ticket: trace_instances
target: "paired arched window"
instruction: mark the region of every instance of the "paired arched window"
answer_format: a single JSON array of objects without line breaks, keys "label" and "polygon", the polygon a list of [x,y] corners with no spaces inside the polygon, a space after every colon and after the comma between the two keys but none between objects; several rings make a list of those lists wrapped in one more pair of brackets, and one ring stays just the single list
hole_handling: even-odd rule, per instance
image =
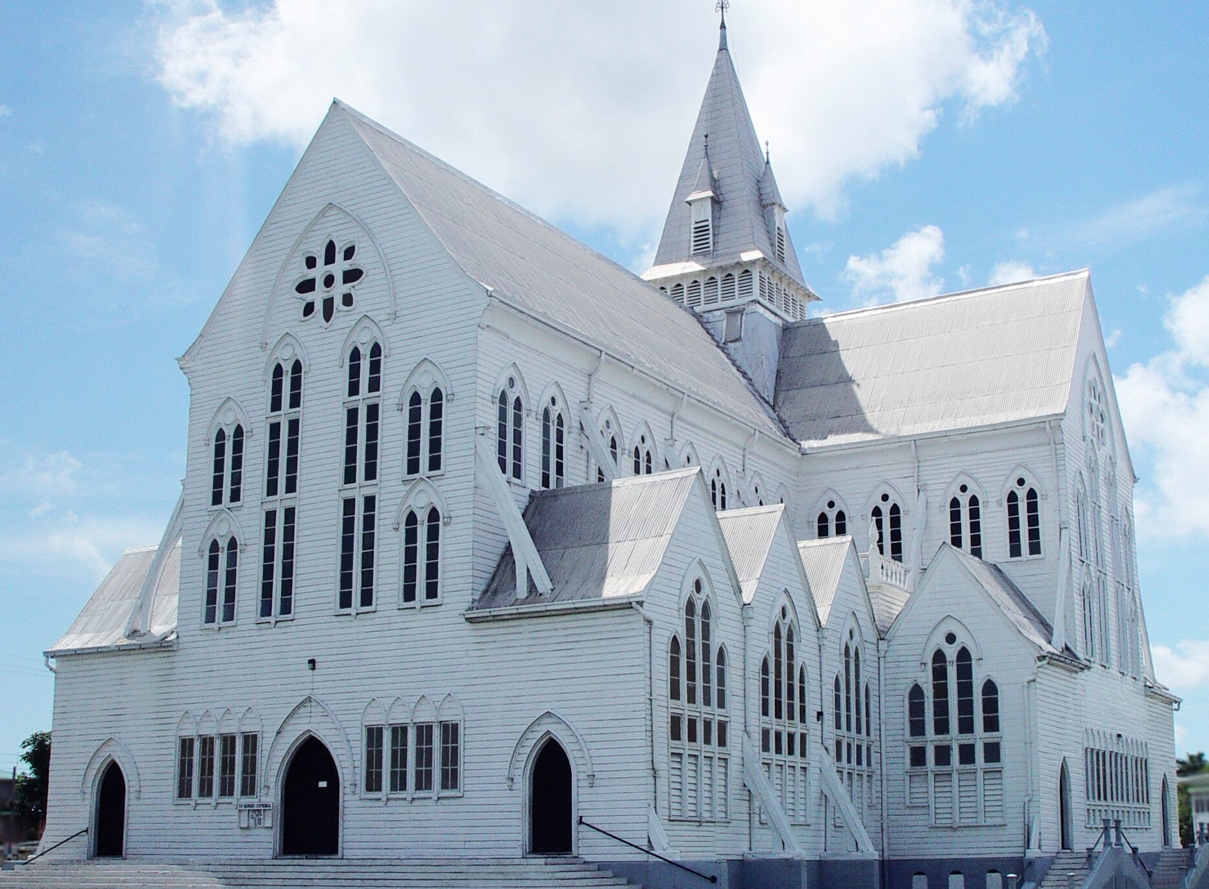
[{"label": "paired arched window", "polygon": [[978,558],[982,558],[982,505],[979,497],[968,483],[962,482],[952,496],[948,503],[950,539],[951,545],[959,549],[963,549]]},{"label": "paired arched window", "polygon": [[888,492],[882,492],[870,512],[873,525],[877,534],[878,551],[883,556],[899,562],[903,562],[903,542],[902,509],[899,503],[894,500]]},{"label": "paired arched window", "polygon": [[[602,421],[600,427],[601,439],[615,467],[619,466],[621,447],[619,443],[621,434],[618,424],[612,415],[606,415]],[[597,483],[605,481],[605,475],[603,469],[597,467]]]},{"label": "paired arched window", "polygon": [[815,521],[816,537],[820,539],[836,536],[842,536],[848,534],[848,518],[847,513],[841,502],[830,496],[818,513]]},{"label": "paired arched window", "polygon": [[725,648],[718,642],[714,607],[701,578],[696,578],[683,607],[683,632],[674,634],[669,644],[668,673],[671,817],[699,820],[729,820],[729,780],[728,661]]},{"label": "paired arched window", "polygon": [[445,393],[440,385],[434,385],[425,393],[418,388],[411,391],[406,403],[407,423],[405,463],[405,476],[440,473],[443,468]]},{"label": "paired arched window", "polygon": [[426,507],[412,507],[406,511],[402,524],[402,576],[401,601],[403,605],[429,604],[439,601],[441,596],[441,574],[440,569],[442,516],[436,504],[431,504]]},{"label": "paired arched window", "polygon": [[506,476],[519,482],[524,482],[524,404],[518,381],[514,374],[510,374],[498,392],[496,399],[496,427],[497,459],[500,469]]},{"label": "paired arched window", "polygon": [[239,542],[235,536],[229,536],[223,544],[216,538],[211,540],[206,552],[206,584],[203,623],[209,625],[229,624],[235,621]]},{"label": "paired arched window", "polygon": [[341,482],[343,489],[340,518],[340,551],[337,608],[342,611],[373,609],[375,602],[376,553],[378,507],[377,486],[378,481],[383,348],[377,341],[353,346],[346,357],[347,373],[344,409],[344,456]]},{"label": "paired arched window", "polygon": [[462,794],[462,706],[449,694],[437,709],[426,695],[410,708],[397,699],[386,714],[378,701],[371,701],[363,718],[363,768],[362,795],[367,797],[402,798],[453,796]]},{"label": "paired arched window", "polygon": [[805,661],[800,655],[796,625],[787,606],[783,605],[773,626],[769,649],[761,662],[760,687],[761,726],[760,745],[764,769],[791,821],[802,822],[808,820],[808,706]]},{"label": "paired arched window", "polygon": [[1006,496],[1008,540],[1009,558],[1035,557],[1042,554],[1038,489],[1025,476],[1021,475],[1015,478]]},{"label": "paired arched window", "polygon": [[1089,376],[1086,389],[1086,414],[1087,422],[1085,434],[1097,447],[1104,448],[1107,444],[1108,439],[1107,428],[1107,414],[1104,387],[1097,372],[1093,371]]},{"label": "paired arched window", "polygon": [[566,481],[566,444],[567,422],[555,396],[552,396],[549,404],[543,407],[541,429],[541,488],[546,489],[562,488]]},{"label": "paired arched window", "polygon": [[303,367],[300,359],[292,356],[292,347],[291,356],[277,361],[270,372],[269,403],[266,425],[265,502],[262,537],[260,590],[258,619],[289,618],[293,612],[296,523],[296,498],[298,490],[301,406],[303,390]]},{"label": "paired arched window", "polygon": [[933,823],[939,825],[995,824],[1003,821],[1002,747],[999,689],[993,678],[985,678],[979,683],[971,650],[950,631],[928,660],[928,681],[913,683],[907,694],[906,738],[908,749],[908,806],[928,807],[930,788],[933,799]]},{"label": "paired arched window", "polygon": [[634,475],[649,475],[656,471],[654,451],[647,432],[642,432],[632,450],[632,467]]},{"label": "paired arched window", "polygon": [[719,463],[714,469],[710,479],[710,494],[712,503],[716,511],[725,511],[728,507],[728,475],[723,464]]},{"label": "paired arched window", "polygon": [[237,505],[241,502],[245,435],[243,425],[237,423],[231,429],[221,428],[216,430],[213,441],[211,506]]}]

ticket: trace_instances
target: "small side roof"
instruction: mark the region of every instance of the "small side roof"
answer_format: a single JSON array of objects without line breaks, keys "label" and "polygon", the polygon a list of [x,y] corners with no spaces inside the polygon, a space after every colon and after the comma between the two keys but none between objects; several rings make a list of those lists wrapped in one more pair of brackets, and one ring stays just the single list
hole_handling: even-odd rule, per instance
[{"label": "small side roof", "polygon": [[[642,596],[661,565],[668,544],[699,474],[699,466],[662,473],[625,478],[597,484],[534,492],[524,512],[523,518],[553,585],[553,592],[540,600],[543,604]],[[533,601],[517,597],[515,561],[510,544],[505,550],[482,595],[472,607],[473,611],[529,604]]]},{"label": "small side roof", "polygon": [[824,316],[785,326],[774,405],[793,435],[802,445],[818,447],[968,428],[1061,415],[1069,402],[1083,309],[1090,294],[1090,274],[1083,270],[1009,285]]},{"label": "small side roof", "polygon": [[125,636],[127,626],[141,589],[157,553],[158,546],[135,547],[124,552],[98,587],[68,630],[46,653],[52,656],[130,646],[139,646],[167,639],[176,630],[180,568],[181,546],[179,540],[165,560],[154,588],[151,615],[151,633],[134,638]]},{"label": "small side roof", "polygon": [[831,606],[834,600],[848,554],[853,545],[853,539],[849,534],[833,537],[798,542],[798,549],[810,586],[821,623],[826,624]]},{"label": "small side roof", "polygon": [[741,587],[744,604],[749,604],[754,600],[775,533],[785,513],[785,507],[782,503],[720,512],[717,516]]}]

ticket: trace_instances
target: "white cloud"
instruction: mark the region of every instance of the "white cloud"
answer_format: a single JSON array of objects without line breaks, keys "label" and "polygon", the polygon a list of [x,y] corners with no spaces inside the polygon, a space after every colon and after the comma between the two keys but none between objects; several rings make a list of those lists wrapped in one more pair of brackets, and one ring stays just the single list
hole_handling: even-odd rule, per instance
[{"label": "white cloud", "polygon": [[[338,16],[321,0],[278,0],[270,6],[223,8],[213,0],[158,5],[158,78],[177,104],[205,114],[221,141],[235,145],[264,140],[304,146],[333,94],[541,214],[616,227],[627,239],[645,239],[661,219],[698,108],[715,47],[716,20],[691,0],[589,4],[533,0],[521,15],[507,5],[478,0],[452,4],[343,3]],[[844,185],[918,157],[922,140],[951,107],[964,119],[1015,99],[1027,60],[1045,48],[1045,32],[1034,15],[1011,0],[871,0],[821,5],[778,0],[732,10],[729,43],[762,137],[772,141],[782,191],[790,205],[832,215],[843,207]]]},{"label": "white cloud", "polygon": [[30,494],[38,497],[50,497],[74,494],[77,488],[77,477],[83,465],[67,451],[60,451],[44,456],[26,455],[19,466],[15,466],[0,473],[0,489]]},{"label": "white cloud", "polygon": [[1203,470],[1209,463],[1209,276],[1181,295],[1171,298],[1164,322],[1171,338],[1170,347],[1145,363],[1132,364],[1116,382],[1117,394],[1129,439],[1136,453],[1149,459],[1152,466],[1150,477],[1144,477],[1136,494],[1137,512],[1148,520],[1138,522],[1139,528],[1162,529],[1163,536],[1209,535],[1209,475]]},{"label": "white cloud", "polygon": [[1123,337],[1123,332],[1121,328],[1116,328],[1104,336],[1104,341],[1106,348],[1111,349],[1115,348],[1121,341]]},{"label": "white cloud", "polygon": [[987,282],[989,286],[1013,283],[1032,279],[1038,276],[1029,263],[1017,261],[1004,261],[995,264]]},{"label": "white cloud", "polygon": [[869,305],[889,300],[898,301],[912,300],[938,295],[944,286],[944,280],[934,274],[933,268],[944,259],[944,234],[938,226],[927,225],[918,230],[906,233],[891,246],[876,254],[849,257],[842,277],[851,286],[853,298],[858,302]]},{"label": "white cloud", "polygon": [[1075,225],[1069,232],[1067,237],[1073,248],[1085,251],[1105,247],[1116,249],[1139,242],[1160,232],[1194,223],[1204,218],[1209,211],[1201,201],[1199,188],[1191,184],[1161,188],[1140,197],[1114,205],[1097,216]]},{"label": "white cloud", "polygon": [[79,516],[69,510],[57,515],[42,514],[19,530],[10,529],[0,537],[0,565],[50,573],[74,573],[83,571],[97,581],[106,574],[118,556],[129,546],[157,542],[162,532],[153,522],[118,516]]},{"label": "white cloud", "polygon": [[1174,648],[1163,645],[1151,646],[1156,676],[1158,680],[1175,690],[1188,690],[1209,686],[1209,641],[1195,640],[1182,640]]}]

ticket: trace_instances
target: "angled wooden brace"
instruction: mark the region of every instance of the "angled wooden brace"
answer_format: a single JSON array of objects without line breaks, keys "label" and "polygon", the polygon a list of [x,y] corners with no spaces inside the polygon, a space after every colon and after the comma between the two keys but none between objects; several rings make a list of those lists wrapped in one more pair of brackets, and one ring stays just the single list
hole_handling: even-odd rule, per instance
[{"label": "angled wooden brace", "polygon": [[486,481],[510,541],[516,567],[516,598],[525,598],[528,590],[529,576],[541,595],[549,595],[552,591],[552,583],[525,524],[521,512],[517,507],[485,434],[479,434],[476,439],[476,455],[482,476]]},{"label": "angled wooden brace", "polygon": [[606,481],[612,481],[618,479],[618,468],[607,448],[593,417],[590,403],[581,401],[579,419],[582,433],[589,452],[599,468]]},{"label": "angled wooden brace", "polygon": [[182,533],[182,513],[184,494],[182,490],[161,540],[148,572],[143,582],[127,623],[124,636],[130,637],[141,636],[150,632],[154,593],[165,562]]}]

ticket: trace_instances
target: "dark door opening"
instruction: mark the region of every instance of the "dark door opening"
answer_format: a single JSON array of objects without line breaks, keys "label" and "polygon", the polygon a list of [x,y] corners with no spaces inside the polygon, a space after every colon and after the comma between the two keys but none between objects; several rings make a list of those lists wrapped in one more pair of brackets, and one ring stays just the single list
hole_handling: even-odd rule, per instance
[{"label": "dark door opening", "polygon": [[106,767],[98,788],[96,816],[95,821],[95,842],[94,853],[96,857],[124,857],[124,845],[126,793],[126,784],[122,770],[115,761],[111,760]]},{"label": "dark door opening", "polygon": [[339,821],[340,795],[339,776],[333,758],[325,745],[312,735],[295,752],[287,768],[284,785],[282,803],[281,854],[285,856],[333,856],[339,853]]},{"label": "dark door opening", "polygon": [[1162,828],[1162,845],[1166,847],[1171,845],[1170,813],[1169,806],[1169,790],[1166,776],[1164,776],[1161,788],[1161,806]]},{"label": "dark door opening", "polygon": [[572,853],[572,770],[564,748],[556,741],[550,738],[541,749],[532,769],[530,802],[530,851],[535,854],[550,855],[568,855]]},{"label": "dark door opening", "polygon": [[1070,781],[1066,761],[1061,764],[1059,787],[1059,805],[1061,849],[1068,851],[1073,850],[1073,824],[1070,793]]}]

